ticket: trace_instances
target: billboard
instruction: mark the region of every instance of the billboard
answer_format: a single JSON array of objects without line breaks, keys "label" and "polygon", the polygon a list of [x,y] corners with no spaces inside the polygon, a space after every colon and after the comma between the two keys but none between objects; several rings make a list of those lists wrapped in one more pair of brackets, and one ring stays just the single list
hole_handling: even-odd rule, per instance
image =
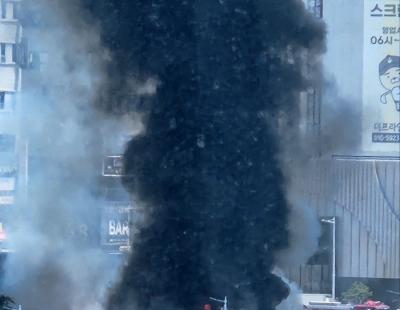
[{"label": "billboard", "polygon": [[382,155],[400,155],[400,149],[400,31],[400,0],[364,0],[364,7],[363,70],[363,150],[367,152]]},{"label": "billboard", "polygon": [[103,208],[101,218],[102,225],[101,234],[101,243],[104,245],[127,245],[129,244],[132,208],[129,202],[108,202]]}]

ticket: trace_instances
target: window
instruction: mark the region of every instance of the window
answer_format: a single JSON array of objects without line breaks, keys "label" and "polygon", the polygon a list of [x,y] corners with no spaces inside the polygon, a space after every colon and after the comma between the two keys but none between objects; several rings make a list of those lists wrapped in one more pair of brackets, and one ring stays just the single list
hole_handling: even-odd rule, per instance
[{"label": "window", "polygon": [[317,15],[319,18],[323,18],[323,0],[317,0],[316,3],[317,1],[316,5]]},{"label": "window", "polygon": [[16,56],[17,52],[16,54],[17,50],[17,46],[16,44],[12,44],[12,62],[16,63],[16,59],[18,58]]},{"label": "window", "polygon": [[5,63],[6,61],[6,47],[5,43],[0,43],[0,63]]},{"label": "window", "polygon": [[310,10],[316,17],[321,18],[323,17],[323,0],[309,0],[308,2],[308,6]]},{"label": "window", "polygon": [[14,3],[13,5],[12,16],[13,19],[18,19],[19,15],[19,5],[18,3]]},{"label": "window", "polygon": [[4,152],[11,153],[15,151],[15,147],[16,141],[15,135],[7,134],[0,134],[0,152]]},{"label": "window", "polygon": [[5,106],[5,92],[0,92],[0,110],[3,110]]},{"label": "window", "polygon": [[4,18],[2,19],[6,18],[6,4],[4,0],[0,0],[1,2],[1,18]]},{"label": "window", "polygon": [[10,92],[6,92],[0,91],[0,112],[10,112],[14,111],[16,102],[16,97],[15,93]]}]

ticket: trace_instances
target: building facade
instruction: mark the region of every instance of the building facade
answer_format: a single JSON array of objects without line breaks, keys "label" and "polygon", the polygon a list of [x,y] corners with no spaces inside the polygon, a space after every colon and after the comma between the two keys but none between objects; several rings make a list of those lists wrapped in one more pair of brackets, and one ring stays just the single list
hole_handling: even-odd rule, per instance
[{"label": "building facade", "polygon": [[[13,250],[7,243],[8,237],[8,227],[12,220],[11,216],[12,210],[22,200],[32,194],[28,185],[28,179],[33,183],[32,178],[44,176],[40,169],[52,170],[51,165],[59,166],[61,163],[51,156],[43,146],[28,139],[27,116],[31,111],[33,103],[36,110],[41,109],[46,110],[49,103],[48,96],[48,67],[49,52],[43,42],[49,43],[48,30],[52,26],[47,24],[48,20],[42,16],[41,7],[36,5],[31,1],[28,5],[21,0],[0,0],[1,5],[0,10],[0,252],[8,253]],[[103,247],[106,253],[121,253],[129,250],[131,226],[133,221],[133,205],[131,197],[123,188],[121,183],[122,169],[122,156],[124,145],[127,141],[124,132],[117,130],[111,134],[106,132],[98,143],[103,145],[104,160],[101,168],[99,159],[98,170],[92,172],[99,177],[99,184],[93,184],[93,191],[99,200],[99,206],[92,216],[97,225],[92,225],[90,234],[97,245]],[[83,228],[87,229],[86,223],[80,223]],[[56,48],[50,52],[57,52]]]},{"label": "building facade", "polygon": [[[386,74],[397,72],[400,47],[400,0],[306,0],[307,4],[315,16],[324,20],[327,26],[327,51],[323,61],[327,80],[332,81],[328,86],[308,90],[303,109],[307,133],[320,137],[320,146],[316,151],[315,158],[308,163],[306,175],[298,175],[293,181],[305,201],[316,210],[321,219],[335,218],[336,228],[336,257],[335,270],[338,296],[355,281],[363,281],[373,289],[378,297],[390,302],[391,296],[388,291],[400,291],[400,115],[398,86],[389,87],[384,79]],[[31,52],[27,52],[26,37],[40,36],[40,29],[32,27],[25,30],[20,21],[21,0],[0,0],[0,241],[0,253],[6,253],[12,250],[7,243],[7,226],[10,220],[8,215],[18,199],[24,199],[28,180],[28,143],[20,126],[23,103],[19,98],[25,80],[30,87],[39,89],[40,85],[33,84],[47,56],[34,41],[29,42]],[[120,180],[122,174],[121,165],[122,144],[119,148],[105,147],[103,163],[99,179],[101,190],[102,204],[99,208],[101,227],[99,241],[109,253],[121,253],[129,249],[134,221],[141,218],[140,210],[135,209],[133,200],[122,188]],[[332,225],[322,224],[325,238],[320,255],[312,259],[309,264],[289,273],[290,277],[301,285],[305,292],[329,293],[331,289],[332,265]],[[329,149],[321,140],[339,127],[343,129],[334,138]],[[326,126],[336,122],[337,127]],[[22,70],[34,67],[39,70]]]},{"label": "building facade", "polygon": [[16,200],[25,196],[26,184],[27,180],[26,173],[27,169],[26,165],[27,159],[27,142],[22,134],[19,126],[21,105],[20,98],[22,71],[22,61],[25,49],[23,41],[23,28],[19,20],[19,16],[21,1],[15,0],[2,0],[0,12],[0,252],[8,252],[12,250],[7,244],[7,227],[10,219],[8,215],[15,204]]},{"label": "building facade", "polygon": [[[323,58],[324,71],[327,82],[320,90],[321,96],[308,96],[307,104],[309,110],[319,112],[305,114],[312,135],[317,131],[320,138],[320,145],[314,159],[310,161],[307,170],[308,182],[304,182],[304,175],[299,176],[294,182],[307,203],[315,209],[321,218],[335,218],[336,224],[336,260],[335,264],[337,297],[355,281],[365,282],[374,292],[374,297],[390,302],[398,297],[390,292],[400,292],[400,110],[398,106],[400,81],[399,55],[400,51],[400,2],[396,0],[314,0],[307,2],[311,10],[325,21],[327,29],[327,51]],[[295,272],[291,277],[301,284],[305,292],[320,293],[330,293],[331,287],[326,279],[332,277],[332,244],[329,253],[330,259],[325,261],[323,266],[303,266],[303,272]],[[385,77],[393,73],[390,86],[385,81]],[[326,145],[326,137],[330,137],[330,145]],[[321,284],[323,277],[325,285]]]}]

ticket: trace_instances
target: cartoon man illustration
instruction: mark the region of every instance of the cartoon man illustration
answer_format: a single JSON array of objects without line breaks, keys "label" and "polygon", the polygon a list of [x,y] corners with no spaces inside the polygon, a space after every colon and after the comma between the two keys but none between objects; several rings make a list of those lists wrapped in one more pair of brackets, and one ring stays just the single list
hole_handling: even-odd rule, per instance
[{"label": "cartoon man illustration", "polygon": [[396,110],[400,112],[400,56],[387,55],[379,64],[379,69],[380,81],[382,85],[387,91],[381,95],[380,99],[383,104],[391,103],[395,103]]}]

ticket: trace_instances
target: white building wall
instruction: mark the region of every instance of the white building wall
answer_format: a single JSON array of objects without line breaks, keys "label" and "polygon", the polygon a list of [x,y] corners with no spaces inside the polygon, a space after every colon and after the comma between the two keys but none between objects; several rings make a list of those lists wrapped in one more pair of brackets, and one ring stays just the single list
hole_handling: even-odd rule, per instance
[{"label": "white building wall", "polygon": [[13,65],[0,65],[0,91],[5,92],[15,92],[18,88],[18,75],[19,71],[17,67]]},{"label": "white building wall", "polygon": [[327,50],[324,59],[324,67],[326,75],[329,79],[333,79],[336,84],[340,96],[349,100],[358,108],[360,108],[362,97],[362,77],[363,55],[362,47],[363,45],[363,0],[323,0],[323,19],[327,26]]},{"label": "white building wall", "polygon": [[[392,158],[390,161],[379,158],[354,157],[357,153],[350,149],[346,158],[338,157],[332,158],[330,153],[327,160],[318,159],[309,164],[309,182],[304,182],[304,175],[299,176],[298,185],[303,191],[303,195],[308,198],[309,204],[317,209],[320,216],[336,216],[338,225],[337,236],[337,277],[400,279],[400,161]],[[327,51],[324,57],[324,69],[327,79],[334,82],[334,89],[338,99],[343,98],[348,105],[349,110],[354,111],[354,122],[361,124],[363,99],[363,54],[364,0],[323,0],[323,18],[327,25]],[[321,103],[322,117],[322,124],[332,117],[327,112],[335,109],[336,101],[323,99]],[[337,137],[338,143],[346,137]],[[335,133],[324,133],[329,136]],[[339,114],[337,122],[341,121]]]},{"label": "white building wall", "polygon": [[19,24],[15,21],[11,21],[2,19],[0,25],[0,42],[8,43],[10,44],[14,44],[16,43],[18,38]]}]

